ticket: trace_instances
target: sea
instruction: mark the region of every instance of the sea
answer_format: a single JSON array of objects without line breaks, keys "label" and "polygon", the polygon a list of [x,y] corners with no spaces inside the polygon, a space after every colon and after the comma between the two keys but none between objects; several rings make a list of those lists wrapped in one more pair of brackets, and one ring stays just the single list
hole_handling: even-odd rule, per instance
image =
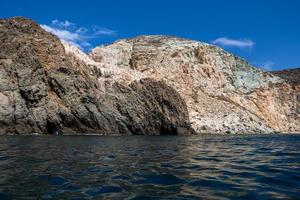
[{"label": "sea", "polygon": [[135,200],[170,199],[251,199],[300,199],[300,135],[275,134],[273,135],[212,135],[190,136],[16,136],[0,136],[0,199],[70,199],[74,200],[93,199],[130,199]]}]

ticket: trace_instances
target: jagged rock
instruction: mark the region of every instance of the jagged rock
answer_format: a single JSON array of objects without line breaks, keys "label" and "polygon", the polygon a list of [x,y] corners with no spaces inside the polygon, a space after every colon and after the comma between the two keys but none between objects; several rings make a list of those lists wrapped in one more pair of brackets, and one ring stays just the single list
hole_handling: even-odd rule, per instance
[{"label": "jagged rock", "polygon": [[68,46],[64,47],[58,38],[42,29],[39,25],[32,21],[21,17],[0,20],[0,134],[14,133],[23,134],[30,133],[69,134],[102,134],[106,135],[117,134],[189,134],[194,132],[189,123],[188,112],[185,102],[175,90],[161,81],[156,81],[152,79],[141,79],[126,85],[106,79],[96,79],[102,76],[97,63],[89,63],[82,58],[78,58],[78,52],[76,55],[68,53]]},{"label": "jagged rock", "polygon": [[193,127],[197,132],[212,133],[259,133],[282,132],[300,132],[300,126],[299,114],[295,108],[297,107],[297,94],[288,82],[276,76],[253,67],[244,60],[229,53],[218,47],[204,43],[172,37],[160,36],[141,36],[131,39],[120,40],[110,45],[97,47],[88,54],[94,60],[104,76],[99,77],[99,81],[108,79],[113,82],[116,82],[128,85],[133,81],[148,77],[157,80],[162,80],[167,84],[173,87],[183,98],[187,104],[189,113],[189,118]]}]

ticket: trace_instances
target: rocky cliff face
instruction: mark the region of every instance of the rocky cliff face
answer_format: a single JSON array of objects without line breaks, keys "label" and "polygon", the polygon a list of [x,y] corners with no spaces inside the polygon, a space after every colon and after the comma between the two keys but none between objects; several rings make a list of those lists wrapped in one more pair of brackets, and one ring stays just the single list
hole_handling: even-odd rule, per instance
[{"label": "rocky cliff face", "polygon": [[87,55],[75,47],[61,41],[55,36],[43,30],[33,21],[18,17],[0,20],[0,134],[13,133],[26,133],[101,134],[190,134],[195,132],[202,133],[259,133],[282,132],[300,132],[300,110],[299,85],[293,83],[277,73],[273,74],[258,70],[245,61],[217,47],[200,42],[165,36],[142,36],[131,39],[120,40],[110,45],[98,47]]},{"label": "rocky cliff face", "polygon": [[[194,132],[190,125],[186,103],[174,89],[163,82],[148,78],[141,79],[125,84],[104,78],[101,71],[94,62],[90,63],[79,56],[80,51],[74,54],[75,50],[70,45],[65,47],[57,37],[45,31],[37,24],[27,19],[17,17],[9,19],[0,19],[0,134],[14,133],[23,134],[27,133],[72,134],[151,134],[155,135],[162,134],[189,134]],[[81,56],[88,58],[85,54]]]},{"label": "rocky cliff face", "polygon": [[300,118],[299,120],[300,110],[300,68],[297,68],[293,69],[289,69],[285,70],[277,71],[272,72],[272,74],[276,75],[287,81],[292,87],[292,96],[295,100],[294,99],[295,104],[293,104],[293,107],[295,111],[295,117],[297,121],[298,119],[298,126],[299,124]]},{"label": "rocky cliff face", "polygon": [[289,69],[285,70],[275,71],[271,72],[271,73],[284,79],[288,82],[293,86],[300,86],[300,68],[295,68],[293,69]]},{"label": "rocky cliff face", "polygon": [[88,63],[91,67],[101,69],[102,74],[98,81],[108,80],[126,85],[146,77],[161,81],[174,88],[182,97],[188,106],[189,118],[194,129],[201,133],[254,133],[285,132],[299,132],[300,128],[299,112],[297,108],[299,101],[296,90],[286,81],[279,77],[255,68],[245,61],[217,47],[200,42],[165,36],[142,36],[131,39],[120,40],[110,45],[95,48],[89,55],[93,61]]}]

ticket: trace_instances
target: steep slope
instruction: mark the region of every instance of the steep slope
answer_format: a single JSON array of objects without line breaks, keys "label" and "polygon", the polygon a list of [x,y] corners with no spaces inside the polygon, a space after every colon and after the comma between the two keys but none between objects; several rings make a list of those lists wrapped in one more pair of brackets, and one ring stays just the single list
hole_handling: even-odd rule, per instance
[{"label": "steep slope", "polygon": [[300,121],[299,117],[300,113],[300,68],[293,68],[295,69],[291,69],[276,71],[270,72],[286,80],[292,87],[293,95],[295,99],[296,104],[294,105],[294,109],[297,111],[295,112],[298,117],[297,119]]},{"label": "steep slope", "polygon": [[198,132],[213,133],[217,132],[240,133],[249,133],[258,132],[265,133],[277,131],[284,132],[295,132],[299,131],[300,127],[299,113],[296,112],[295,106],[297,103],[294,90],[288,83],[279,77],[255,68],[245,61],[215,46],[199,42],[172,37],[161,36],[142,36],[131,39],[120,40],[110,45],[95,48],[89,55],[96,63],[102,72],[102,76],[98,79],[106,79],[124,84],[129,84],[133,81],[147,77],[157,80],[162,80],[167,84],[175,88],[177,92],[181,95],[187,104],[189,113],[189,117],[193,128]]},{"label": "steep slope", "polygon": [[271,72],[271,73],[284,79],[288,81],[291,85],[296,86],[300,86],[300,68],[296,68],[292,69],[288,69],[284,70],[276,71]]},{"label": "steep slope", "polygon": [[68,49],[64,47],[58,38],[42,29],[39,25],[32,21],[21,17],[7,19],[0,19],[0,26],[0,134],[15,133],[21,134],[34,132],[55,134],[59,133],[68,134],[151,134],[155,135],[162,134],[189,134],[194,132],[189,123],[187,107],[184,101],[176,91],[162,82],[151,79],[144,79],[125,85],[107,80],[96,80],[101,74],[97,67],[89,67],[87,61],[77,55],[66,53]]}]

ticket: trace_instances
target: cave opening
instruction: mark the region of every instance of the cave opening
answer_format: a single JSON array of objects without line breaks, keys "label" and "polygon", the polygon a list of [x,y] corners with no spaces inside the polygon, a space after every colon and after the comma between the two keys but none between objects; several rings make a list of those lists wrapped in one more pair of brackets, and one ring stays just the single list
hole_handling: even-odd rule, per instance
[{"label": "cave opening", "polygon": [[177,130],[176,126],[175,128],[172,124],[162,124],[161,128],[160,129],[160,135],[176,135],[178,134]]},{"label": "cave opening", "polygon": [[48,134],[55,135],[61,135],[61,132],[57,125],[53,122],[49,122],[48,120],[46,127]]}]

